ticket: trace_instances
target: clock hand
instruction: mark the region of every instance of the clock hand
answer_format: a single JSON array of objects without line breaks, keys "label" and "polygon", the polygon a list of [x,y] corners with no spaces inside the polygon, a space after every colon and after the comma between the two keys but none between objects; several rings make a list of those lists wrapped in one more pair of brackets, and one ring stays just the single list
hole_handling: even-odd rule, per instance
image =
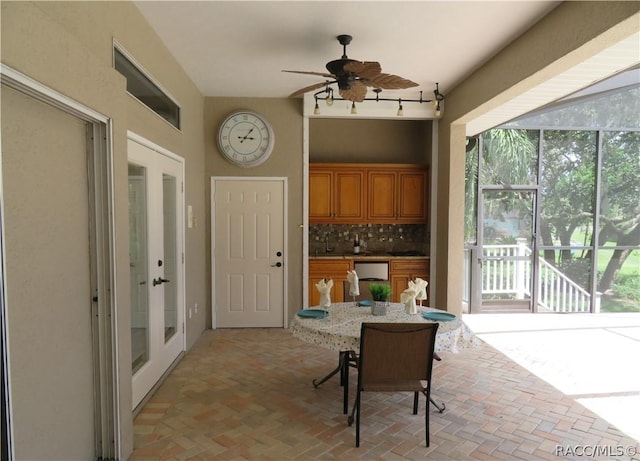
[{"label": "clock hand", "polygon": [[240,139],[240,143],[241,143],[245,140],[249,139],[251,140],[256,139],[248,136],[252,133],[252,131],[255,129],[252,127],[247,134],[243,137],[240,137],[239,135],[238,139]]}]

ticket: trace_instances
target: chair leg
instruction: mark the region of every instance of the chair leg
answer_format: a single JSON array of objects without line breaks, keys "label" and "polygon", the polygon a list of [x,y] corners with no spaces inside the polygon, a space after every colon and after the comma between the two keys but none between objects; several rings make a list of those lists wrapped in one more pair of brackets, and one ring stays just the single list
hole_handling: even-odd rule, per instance
[{"label": "chair leg", "polygon": [[354,420],[354,416],[358,407],[359,403],[358,401],[359,399],[359,391],[357,391],[356,394],[356,399],[355,399],[353,408],[351,413],[348,417],[347,421],[349,426],[353,425]]},{"label": "chair leg", "polygon": [[414,396],[413,411],[413,415],[417,415],[418,409],[419,397],[419,393],[415,391]]},{"label": "chair leg", "polygon": [[356,447],[360,447],[360,395],[360,391],[359,389],[357,394],[356,401]]},{"label": "chair leg", "polygon": [[345,354],[345,358],[344,362],[342,375],[343,377],[342,381],[343,387],[343,414],[348,414],[349,385],[349,359]]},{"label": "chair leg", "polygon": [[348,426],[352,426],[354,419],[355,414],[356,426],[356,447],[359,447],[360,431],[360,390],[356,391],[356,396],[352,412],[348,417]]},{"label": "chair leg", "polygon": [[426,446],[429,447],[430,445],[430,440],[429,419],[429,403],[427,403],[431,400],[430,393],[428,391],[424,393],[428,400],[427,400],[425,412],[425,430]]}]

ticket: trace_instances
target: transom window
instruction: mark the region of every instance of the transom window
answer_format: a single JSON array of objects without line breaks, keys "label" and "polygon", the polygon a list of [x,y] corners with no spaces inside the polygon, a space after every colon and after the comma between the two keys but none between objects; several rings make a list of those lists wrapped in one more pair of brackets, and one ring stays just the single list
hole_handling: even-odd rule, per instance
[{"label": "transom window", "polygon": [[127,92],[133,96],[149,108],[176,128],[181,129],[180,116],[180,107],[144,72],[135,64],[120,50],[114,46],[114,66],[116,70],[126,77],[127,83]]}]

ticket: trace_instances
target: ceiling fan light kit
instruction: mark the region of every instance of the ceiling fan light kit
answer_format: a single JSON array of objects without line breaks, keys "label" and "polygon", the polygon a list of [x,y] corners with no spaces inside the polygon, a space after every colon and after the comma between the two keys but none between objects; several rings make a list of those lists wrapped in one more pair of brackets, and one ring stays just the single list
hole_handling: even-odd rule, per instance
[{"label": "ceiling fan light kit", "polygon": [[[351,108],[350,113],[354,115],[358,113],[355,103],[362,103],[366,101],[373,101],[378,102],[393,101],[398,103],[396,115],[401,117],[405,113],[403,103],[430,103],[433,109],[432,117],[438,118],[442,115],[444,96],[439,90],[437,82],[433,99],[425,99],[421,90],[419,99],[395,98],[379,97],[382,90],[392,90],[405,89],[418,86],[415,82],[393,74],[382,73],[380,63],[373,61],[360,61],[348,58],[346,48],[352,41],[352,36],[344,34],[336,37],[343,48],[343,54],[341,58],[328,62],[325,67],[329,73],[285,70],[283,72],[296,73],[323,77],[328,80],[302,88],[292,93],[289,97],[296,97],[317,90],[313,95],[313,115],[320,115],[321,111],[317,101],[324,100],[327,106],[331,107],[334,101],[351,101]],[[376,97],[366,97],[368,87],[372,87]],[[339,97],[334,96],[333,84],[337,84]],[[305,95],[305,101],[309,98]]]}]

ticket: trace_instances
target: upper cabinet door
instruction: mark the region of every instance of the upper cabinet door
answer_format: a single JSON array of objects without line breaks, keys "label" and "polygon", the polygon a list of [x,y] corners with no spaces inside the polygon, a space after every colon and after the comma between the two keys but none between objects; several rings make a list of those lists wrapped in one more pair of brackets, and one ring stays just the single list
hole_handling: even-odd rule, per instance
[{"label": "upper cabinet door", "polygon": [[335,192],[334,207],[335,213],[334,218],[340,222],[361,222],[364,218],[364,207],[365,175],[363,170],[346,169],[342,171],[336,171],[334,175],[335,186],[334,190]]},{"label": "upper cabinet door", "polygon": [[312,166],[309,171],[309,222],[314,223],[358,223],[363,221],[365,217],[364,210],[365,177],[364,169],[334,166],[330,168]]},{"label": "upper cabinet door", "polygon": [[367,203],[368,220],[385,223],[390,223],[395,221],[397,214],[396,206],[397,198],[396,194],[397,188],[397,174],[392,171],[369,171],[367,180],[369,193]]},{"label": "upper cabinet door", "polygon": [[426,222],[427,200],[427,186],[428,180],[426,171],[400,171],[398,174],[398,187],[397,218],[399,222]]},{"label": "upper cabinet door", "polygon": [[333,172],[330,170],[310,168],[309,175],[309,218],[310,222],[327,222],[332,219],[333,211]]}]

